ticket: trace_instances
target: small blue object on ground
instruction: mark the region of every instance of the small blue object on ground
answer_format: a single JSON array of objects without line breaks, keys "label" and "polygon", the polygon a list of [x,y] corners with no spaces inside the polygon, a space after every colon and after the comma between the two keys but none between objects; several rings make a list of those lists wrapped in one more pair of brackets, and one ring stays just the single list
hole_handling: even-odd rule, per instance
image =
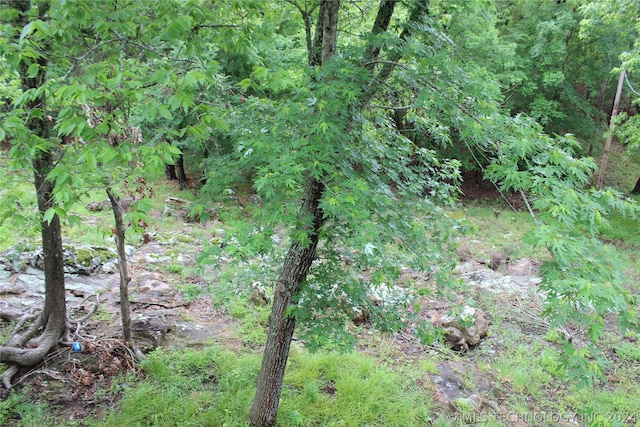
[{"label": "small blue object on ground", "polygon": [[81,346],[80,342],[73,342],[72,344],[72,348],[73,352],[80,352],[81,350]]}]

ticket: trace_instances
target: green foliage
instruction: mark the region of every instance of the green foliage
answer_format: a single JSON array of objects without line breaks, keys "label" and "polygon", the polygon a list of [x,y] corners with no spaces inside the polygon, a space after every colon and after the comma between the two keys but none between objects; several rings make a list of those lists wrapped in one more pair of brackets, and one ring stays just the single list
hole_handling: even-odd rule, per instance
[{"label": "green foliage", "polygon": [[0,244],[0,251],[3,251],[16,244],[21,238],[34,237],[38,235],[38,228],[39,224],[37,216],[32,208],[35,204],[35,196],[32,187],[24,184],[25,178],[21,174],[17,173],[12,175],[6,174],[0,182],[0,234],[5,237]]},{"label": "green foliage", "polygon": [[640,362],[640,347],[636,341],[636,343],[624,341],[616,346],[615,351],[617,356],[624,360],[632,362]]},{"label": "green foliage", "polygon": [[[638,328],[638,317],[635,296],[625,288],[625,277],[615,249],[602,243],[598,238],[600,230],[609,224],[607,219],[614,211],[637,219],[640,212],[638,205],[611,189],[599,191],[585,188],[595,167],[590,160],[573,157],[572,153],[576,144],[569,136],[553,138],[540,134],[507,141],[501,146],[498,160],[488,168],[488,176],[496,182],[501,181],[501,188],[519,190],[528,193],[538,217],[536,226],[524,239],[535,247],[545,247],[553,258],[543,265],[541,272],[543,279],[540,288],[545,294],[544,309],[552,325],[573,325],[582,333],[586,333],[593,343],[603,336],[606,315],[615,314],[622,331]],[[569,343],[563,352],[571,374],[583,385],[590,385],[601,376],[605,363],[594,348],[579,348]],[[527,124],[519,119],[512,124],[520,126],[521,132],[526,132]],[[533,131],[540,131],[534,126]]]},{"label": "green foliage", "polygon": [[[542,2],[532,10],[527,0],[495,2],[500,16],[498,27],[502,42],[516,45],[515,54],[508,63],[512,66],[510,75],[501,76],[504,89],[509,93],[506,103],[513,114],[523,113],[532,117],[542,124],[546,132],[564,134],[568,132],[575,134],[584,145],[590,147],[600,139],[615,91],[615,85],[609,84],[612,68],[618,65],[618,57],[628,42],[628,35],[613,25],[594,24],[592,6],[598,3],[612,5],[609,1],[576,2],[571,0],[558,2]],[[592,22],[588,26],[594,30],[588,37],[585,22]],[[621,10],[613,6],[612,10]]]}]

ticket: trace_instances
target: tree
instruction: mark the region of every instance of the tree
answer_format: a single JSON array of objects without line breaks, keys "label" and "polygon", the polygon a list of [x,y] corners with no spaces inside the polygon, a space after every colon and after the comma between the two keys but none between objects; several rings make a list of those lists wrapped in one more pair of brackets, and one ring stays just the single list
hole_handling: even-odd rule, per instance
[{"label": "tree", "polygon": [[[325,0],[320,3],[315,33],[308,57],[311,77],[301,100],[312,106],[308,111],[302,138],[310,140],[309,148],[299,147],[300,158],[286,159],[297,161],[297,177],[304,185],[296,221],[291,234],[292,242],[286,255],[276,284],[266,344],[256,393],[250,413],[251,425],[268,426],[275,422],[289,349],[298,318],[314,321],[304,310],[296,312],[298,305],[304,297],[307,277],[314,261],[318,259],[317,246],[323,237],[333,246],[331,235],[338,236],[344,220],[347,230],[355,226],[354,221],[368,220],[368,208],[380,216],[378,220],[393,228],[396,223],[376,208],[388,208],[404,196],[415,195],[425,191],[422,182],[411,182],[419,173],[438,173],[433,167],[434,159],[402,137],[384,148],[400,150],[393,166],[380,159],[390,169],[371,173],[367,169],[368,163],[391,153],[377,152],[374,143],[367,147],[368,140],[360,132],[360,116],[391,76],[402,56],[403,48],[410,43],[411,29],[425,18],[427,10],[423,1],[412,4],[408,13],[408,19],[399,35],[390,35],[390,26],[397,3],[393,1],[380,1],[370,34],[359,58],[353,56],[342,62],[334,57],[338,40],[340,2],[333,0]],[[261,175],[256,182],[256,189],[268,189],[266,196],[273,196],[272,188],[277,187],[277,180],[268,179],[276,169],[274,164],[261,167]],[[352,289],[361,301],[366,299],[368,284],[360,283]],[[380,199],[363,201],[364,206],[357,204],[358,196],[372,197],[377,188],[385,194]],[[397,197],[389,190],[389,185],[398,186]],[[354,150],[371,150],[361,158]],[[387,48],[386,57],[382,56],[382,46]],[[346,73],[349,77],[341,78],[339,73]],[[329,274],[331,268],[319,271]],[[413,171],[411,163],[418,165]],[[332,262],[341,264],[335,257]],[[296,107],[297,113],[305,114]],[[412,221],[406,221],[403,228]]]},{"label": "tree", "polygon": [[[597,166],[592,159],[576,156],[580,144],[571,135],[551,137],[542,133],[540,125],[525,117],[516,117],[497,125],[508,132],[502,136],[498,155],[487,171],[487,176],[504,190],[520,191],[532,200],[531,207],[536,213],[536,227],[525,236],[525,242],[548,250],[551,257],[541,268],[542,283],[539,288],[545,293],[544,312],[551,325],[563,331],[565,338],[560,364],[567,368],[569,377],[581,386],[590,386],[603,379],[607,361],[596,345],[605,331],[605,318],[614,315],[621,331],[636,330],[640,327],[636,297],[625,286],[625,276],[614,247],[604,244],[598,237],[609,224],[608,219],[614,211],[637,219],[640,215],[640,207],[613,189],[596,190],[588,185]],[[492,133],[495,137],[500,131],[495,128]]]},{"label": "tree", "polygon": [[[300,231],[306,234],[304,241],[294,241],[288,251],[277,284],[273,302],[268,334],[256,393],[250,413],[250,421],[253,426],[269,426],[275,422],[289,350],[295,327],[295,318],[287,314],[292,301],[297,298],[301,284],[306,278],[312,263],[316,256],[316,250],[322,226],[325,218],[320,205],[323,189],[323,185],[319,178],[308,174],[305,179],[305,188],[299,213],[299,217],[302,222]],[[337,40],[337,27],[340,2],[336,1],[323,1],[319,9],[315,40],[309,58],[310,66],[321,66],[329,61],[335,51]]]},{"label": "tree", "polygon": [[[613,52],[617,58],[613,65],[620,63],[620,67],[611,67],[610,74],[620,74],[620,84],[622,84],[623,73],[631,73],[638,68],[640,61],[640,44],[639,40],[640,30],[640,8],[636,2],[624,0],[595,0],[586,3],[580,8],[584,18],[581,23],[580,34],[583,39],[588,40],[599,39],[603,33],[612,33],[616,35],[616,48]],[[612,114],[612,120],[610,124],[612,133],[615,125],[615,133],[628,148],[629,153],[637,155],[639,145],[637,140],[638,118],[630,111],[621,113],[620,120],[613,120],[616,114]],[[638,179],[632,193],[640,192],[640,177]],[[627,97],[637,96],[637,91],[630,87]],[[607,144],[611,142],[614,135],[610,134],[607,139]],[[606,147],[602,165],[606,165]],[[600,171],[600,182],[604,177],[604,171]],[[627,76],[625,78],[626,84],[630,86]],[[619,102],[619,94],[618,92],[616,98]],[[613,110],[617,112],[615,104]]]},{"label": "tree", "polygon": [[615,91],[615,79],[610,72],[627,41],[627,35],[612,27],[600,26],[594,27],[594,37],[584,38],[585,9],[589,3],[572,0],[557,2],[542,2],[532,9],[528,1],[496,1],[501,19],[498,28],[504,40],[514,43],[517,47],[511,75],[503,75],[504,90],[510,93],[505,102],[513,114],[528,114],[544,126],[545,132],[562,134],[569,133],[575,134],[582,143],[587,153],[591,153],[606,125]]},{"label": "tree", "polygon": [[[3,44],[2,54],[11,68],[20,78],[22,91],[13,102],[14,109],[6,112],[2,134],[11,137],[10,168],[23,169],[30,159],[34,171],[38,204],[41,215],[45,264],[45,303],[41,313],[24,333],[15,335],[0,351],[0,360],[13,365],[5,372],[4,383],[8,387],[18,365],[31,366],[39,363],[58,341],[70,342],[65,334],[67,318],[66,314],[61,226],[61,218],[77,224],[78,219],[68,214],[70,208],[80,197],[96,185],[106,190],[111,201],[118,205],[117,191],[131,178],[127,191],[151,172],[163,170],[163,162],[173,162],[180,151],[166,144],[146,145],[136,131],[130,111],[133,104],[140,101],[138,90],[148,78],[148,70],[127,59],[125,51],[133,41],[130,24],[137,12],[135,5],[119,10],[130,22],[115,21],[105,27],[90,22],[91,30],[87,29],[87,15],[100,22],[101,17],[108,21],[110,9],[91,8],[84,2],[54,3],[50,9],[48,2],[34,5],[27,1],[16,1],[2,7],[2,13],[15,25],[3,28],[10,37]],[[121,272],[121,290],[125,341],[129,344],[131,340],[128,324],[127,275],[124,254],[124,239],[125,221],[119,208],[114,207]],[[171,115],[166,107],[155,104],[144,111],[153,119],[157,113]],[[133,211],[128,219],[135,225],[146,218],[142,209]],[[119,71],[114,73],[112,64],[115,57],[120,65]],[[113,44],[121,46],[115,52],[105,46]],[[32,339],[41,328],[45,329],[40,337]],[[72,13],[75,19],[66,19]]]},{"label": "tree", "polygon": [[[5,388],[10,388],[11,377],[17,372],[19,366],[32,366],[43,360],[48,353],[64,336],[66,329],[66,315],[63,252],[60,219],[55,211],[54,196],[55,184],[48,179],[48,175],[54,167],[59,155],[56,144],[51,141],[46,79],[48,65],[49,45],[47,24],[43,21],[48,11],[48,4],[32,5],[29,0],[16,0],[9,3],[10,10],[5,12],[14,16],[13,26],[5,28],[14,38],[13,44],[17,49],[9,52],[5,51],[5,56],[18,71],[21,83],[22,95],[16,103],[23,109],[27,118],[23,127],[19,121],[13,121],[20,138],[12,149],[26,151],[30,153],[41,223],[45,278],[45,299],[44,306],[34,322],[22,333],[14,335],[0,350],[0,361],[9,365],[3,376]],[[29,342],[31,348],[22,348]]]}]

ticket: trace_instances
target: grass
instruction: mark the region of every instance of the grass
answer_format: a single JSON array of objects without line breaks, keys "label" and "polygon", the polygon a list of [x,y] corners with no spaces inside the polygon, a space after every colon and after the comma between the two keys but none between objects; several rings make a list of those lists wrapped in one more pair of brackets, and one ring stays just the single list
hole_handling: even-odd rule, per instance
[{"label": "grass", "polygon": [[533,220],[527,211],[514,212],[510,211],[501,211],[497,217],[493,206],[480,202],[468,202],[463,205],[463,214],[468,218],[474,226],[475,232],[461,239],[461,246],[466,247],[474,258],[488,261],[493,253],[501,252],[509,256],[513,259],[517,259],[526,257],[542,259],[547,256],[543,251],[534,249],[530,246],[522,242],[522,237],[534,227]]},{"label": "grass", "polygon": [[[45,403],[34,402],[27,396],[27,391],[9,394],[6,399],[0,400],[0,425],[7,426],[17,425],[18,426],[37,426],[54,425],[55,422],[52,418],[51,412]],[[16,420],[20,420],[18,424],[15,424]]]},{"label": "grass", "polygon": [[[276,426],[425,426],[430,420],[431,402],[416,380],[403,378],[391,369],[381,365],[373,358],[358,353],[346,354],[323,352],[309,354],[306,350],[293,347],[289,362]],[[88,426],[142,425],[219,426],[246,426],[248,422],[247,409],[251,403],[260,366],[260,356],[254,353],[238,354],[211,347],[199,352],[189,350],[155,351],[144,364],[146,378],[126,390],[120,405],[103,419],[88,420]]]}]

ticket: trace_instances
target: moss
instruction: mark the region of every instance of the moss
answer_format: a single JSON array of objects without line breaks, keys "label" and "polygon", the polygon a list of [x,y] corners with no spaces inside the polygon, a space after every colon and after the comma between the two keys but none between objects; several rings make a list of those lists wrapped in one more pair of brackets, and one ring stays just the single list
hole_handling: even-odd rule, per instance
[{"label": "moss", "polygon": [[75,250],[77,262],[81,265],[87,267],[91,266],[94,258],[94,255],[90,248],[76,248]]},{"label": "moss", "polygon": [[195,242],[196,239],[188,235],[180,234],[179,234],[175,236],[175,240],[182,243],[191,243]]},{"label": "moss", "polygon": [[110,259],[117,258],[116,252],[112,249],[107,247],[97,246],[92,246],[90,249],[93,255],[93,258],[98,258],[99,261],[103,263]]}]

